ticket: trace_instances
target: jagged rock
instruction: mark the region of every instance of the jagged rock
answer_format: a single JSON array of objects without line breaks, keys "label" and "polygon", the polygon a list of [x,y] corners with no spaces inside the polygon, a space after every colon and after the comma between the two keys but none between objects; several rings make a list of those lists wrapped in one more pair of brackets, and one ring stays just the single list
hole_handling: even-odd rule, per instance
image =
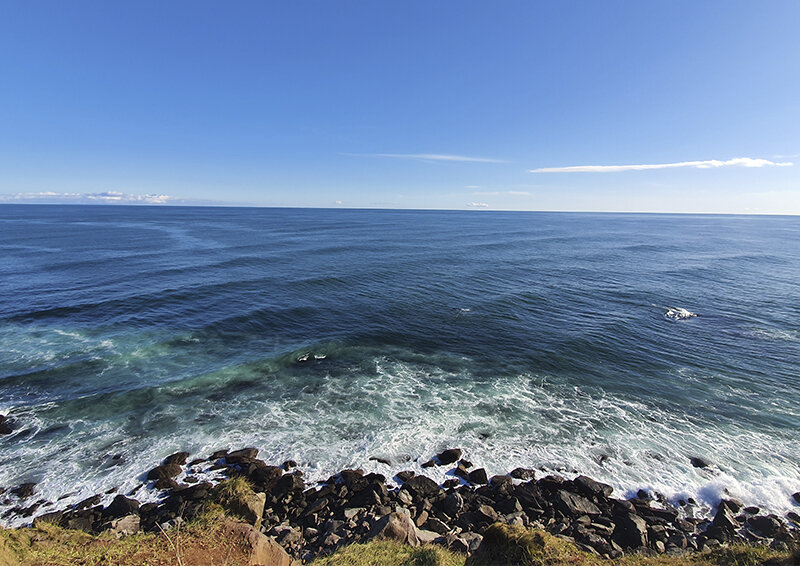
[{"label": "jagged rock", "polygon": [[744,512],[750,515],[755,515],[759,513],[760,512],[760,508],[756,506],[748,506],[743,509]]},{"label": "jagged rock", "polygon": [[368,540],[395,540],[416,547],[420,545],[416,527],[410,517],[409,513],[403,509],[380,518],[374,525],[367,536]]},{"label": "jagged rock", "polygon": [[479,505],[476,511],[476,515],[484,521],[491,523],[495,523],[498,519],[498,515],[496,511],[489,505],[483,504]]},{"label": "jagged rock", "polygon": [[10,493],[17,496],[20,499],[26,499],[34,494],[35,490],[36,482],[26,482],[28,483],[23,483],[11,489]]},{"label": "jagged rock", "polygon": [[469,543],[459,536],[453,533],[449,533],[434,540],[434,543],[445,547],[455,552],[463,554],[467,554],[470,549]]},{"label": "jagged rock", "polygon": [[466,467],[460,464],[452,471],[454,475],[461,478],[465,480],[469,480],[469,472]]},{"label": "jagged rock", "polygon": [[600,510],[596,505],[586,498],[563,490],[556,492],[554,503],[555,507],[567,516],[577,517],[584,515],[596,516],[601,514]]},{"label": "jagged rock", "polygon": [[187,459],[189,455],[189,452],[179,452],[169,456],[165,458],[162,464],[166,465],[171,464],[176,464],[180,466],[186,464]]},{"label": "jagged rock", "polygon": [[0,435],[10,435],[13,431],[12,425],[13,421],[12,419],[5,415],[0,415]]},{"label": "jagged rock", "polygon": [[246,524],[229,521],[226,525],[226,529],[231,533],[231,537],[240,538],[247,544],[249,557],[247,563],[253,565],[284,566],[300,566],[299,562],[292,559],[280,545],[272,539],[264,535],[254,528]]},{"label": "jagged rock", "polygon": [[401,471],[396,474],[395,476],[399,481],[404,482],[408,481],[408,480],[416,475],[414,471],[408,470],[404,470],[406,471]]},{"label": "jagged rock", "polygon": [[134,514],[138,511],[140,504],[137,500],[128,498],[120,494],[115,497],[111,504],[103,510],[102,516],[110,518],[119,518]]},{"label": "jagged rock", "polygon": [[478,485],[478,484],[483,485],[488,484],[488,477],[485,468],[479,468],[474,470],[468,474],[468,481],[473,484]]},{"label": "jagged rock", "polygon": [[735,513],[722,501],[719,506],[718,510],[707,532],[709,538],[725,541],[731,540],[736,531],[741,526],[735,517]]},{"label": "jagged rock", "polygon": [[497,489],[501,489],[508,488],[514,485],[511,477],[506,475],[495,475],[490,478],[489,483],[493,488]]},{"label": "jagged rock", "polygon": [[462,454],[462,450],[457,448],[453,448],[445,450],[436,456],[436,458],[438,461],[438,465],[448,465],[454,463],[460,459]]},{"label": "jagged rock", "polygon": [[446,495],[442,501],[440,506],[443,512],[451,517],[455,517],[460,513],[464,506],[464,499],[458,492],[454,491]]},{"label": "jagged rock", "polygon": [[277,482],[272,490],[272,494],[276,496],[280,496],[287,493],[301,491],[305,488],[303,478],[293,473],[283,475]]},{"label": "jagged rock", "polygon": [[428,530],[435,532],[441,535],[446,535],[451,529],[442,521],[434,517],[429,517],[425,522],[423,526]]},{"label": "jagged rock", "polygon": [[513,470],[509,474],[512,478],[527,481],[535,479],[535,470],[527,468],[518,467]]},{"label": "jagged rock", "polygon": [[754,516],[747,519],[746,524],[749,530],[762,537],[772,538],[776,536],[780,530],[782,526],[781,522],[775,517],[767,515],[768,516]]},{"label": "jagged rock", "polygon": [[140,515],[132,514],[111,521],[108,530],[110,533],[119,537],[135,534],[140,531]]},{"label": "jagged rock", "polygon": [[417,534],[418,539],[421,544],[428,544],[433,543],[436,539],[442,537],[439,533],[423,529],[418,529]]},{"label": "jagged rock", "polygon": [[581,475],[574,479],[573,482],[580,494],[586,497],[609,498],[613,491],[611,486],[594,480],[586,476]]},{"label": "jagged rock", "polygon": [[239,465],[248,463],[257,457],[259,450],[251,447],[238,450],[228,453],[224,455],[225,460],[228,465]]},{"label": "jagged rock", "polygon": [[612,536],[613,540],[623,548],[632,548],[647,547],[648,543],[647,524],[644,519],[633,513],[628,513],[616,516],[613,521],[615,526],[614,531]]},{"label": "jagged rock", "polygon": [[800,492],[796,492],[792,494],[792,497],[796,503],[800,504]]},{"label": "jagged rock", "polygon": [[436,482],[423,475],[417,475],[407,480],[401,488],[408,491],[416,498],[423,499],[439,499],[443,496],[444,492]]},{"label": "jagged rock", "polygon": [[218,460],[225,457],[228,453],[228,452],[227,448],[222,450],[218,450],[214,452],[210,455],[208,459],[209,461],[213,461]]},{"label": "jagged rock", "polygon": [[147,475],[147,480],[157,480],[174,478],[182,472],[182,469],[180,465],[173,463],[168,464],[164,464],[156,467],[150,470]]},{"label": "jagged rock", "polygon": [[730,498],[722,500],[720,504],[724,504],[734,513],[738,513],[743,507],[743,503],[737,499]]},{"label": "jagged rock", "polygon": [[709,462],[699,457],[691,457],[690,460],[691,465],[696,468],[707,468],[710,464]]}]

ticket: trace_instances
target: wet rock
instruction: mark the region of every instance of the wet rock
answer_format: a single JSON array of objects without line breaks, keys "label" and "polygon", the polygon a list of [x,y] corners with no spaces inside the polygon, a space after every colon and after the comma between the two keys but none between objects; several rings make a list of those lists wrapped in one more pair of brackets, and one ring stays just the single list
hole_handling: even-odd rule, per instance
[{"label": "wet rock", "polygon": [[636,548],[648,546],[648,541],[647,524],[644,519],[633,513],[628,513],[616,516],[613,521],[614,525],[613,540],[623,548]]},{"label": "wet rock", "polygon": [[296,461],[290,459],[285,461],[281,464],[282,468],[287,471],[297,467],[298,465]]},{"label": "wet rock", "polygon": [[421,544],[417,535],[417,530],[407,511],[402,510],[385,516],[377,520],[367,536],[367,540],[395,540],[416,547]]},{"label": "wet rock", "polygon": [[462,450],[457,448],[453,448],[445,450],[436,456],[436,460],[438,460],[438,465],[448,465],[454,463],[460,459],[462,454]]},{"label": "wet rock", "polygon": [[0,415],[0,435],[10,435],[13,431],[12,425],[14,420],[5,415]]},{"label": "wet rock", "polygon": [[760,508],[755,506],[748,506],[743,509],[744,512],[750,515],[755,515],[759,513],[760,512]]},{"label": "wet rock", "polygon": [[179,475],[183,471],[180,465],[173,463],[169,464],[164,464],[156,467],[150,470],[147,475],[147,480],[157,480],[173,478]]},{"label": "wet rock", "polygon": [[488,477],[485,468],[479,468],[469,473],[467,478],[470,483],[477,485],[483,485],[488,484]]},{"label": "wet rock", "polygon": [[736,531],[741,526],[735,517],[735,512],[730,508],[723,501],[719,506],[713,521],[707,531],[708,538],[716,539],[720,541],[727,541],[732,539]]},{"label": "wet rock", "polygon": [[25,499],[33,495],[35,490],[36,482],[26,482],[28,483],[23,483],[11,489],[10,493],[16,496],[20,499]]},{"label": "wet rock", "polygon": [[104,509],[102,513],[104,517],[113,518],[123,517],[129,515],[136,514],[141,504],[137,500],[128,498],[123,495],[117,495],[109,506]]},{"label": "wet rock", "polygon": [[743,507],[743,503],[737,499],[730,498],[721,500],[721,504],[725,505],[734,513],[738,513]]},{"label": "wet rock", "polygon": [[171,478],[162,478],[158,479],[154,485],[154,488],[160,490],[171,490],[179,487],[179,483]]},{"label": "wet rock", "polygon": [[209,456],[208,460],[211,461],[215,461],[225,457],[228,453],[228,449],[224,449],[222,450],[218,450],[214,452]]},{"label": "wet rock", "polygon": [[746,520],[746,525],[750,531],[762,537],[772,538],[776,536],[780,530],[782,526],[781,522],[776,517],[767,515],[768,516],[755,516],[751,517]]},{"label": "wet rock", "polygon": [[452,471],[454,475],[467,481],[469,477],[469,472],[466,467],[460,464]]},{"label": "wet rock", "polygon": [[527,468],[518,467],[513,470],[509,474],[512,478],[527,481],[535,479],[535,470]]},{"label": "wet rock", "polygon": [[513,482],[511,477],[506,475],[496,475],[491,477],[489,483],[494,489],[498,490],[503,489],[507,489],[513,486]]},{"label": "wet rock", "polygon": [[796,503],[800,504],[800,492],[796,492],[792,494],[792,497],[795,502]]},{"label": "wet rock", "polygon": [[696,468],[707,468],[710,464],[710,463],[702,458],[698,457],[691,457],[690,460],[691,465]]},{"label": "wet rock", "polygon": [[581,475],[574,479],[573,482],[580,494],[589,498],[593,497],[605,499],[611,496],[613,489],[611,486],[594,480],[586,476]]},{"label": "wet rock", "polygon": [[99,505],[101,501],[102,497],[98,494],[87,498],[81,501],[74,506],[74,510],[81,510],[90,508]]},{"label": "wet rock", "polygon": [[444,489],[455,488],[461,485],[461,481],[455,478],[451,478],[446,480],[441,484]]},{"label": "wet rock", "polygon": [[391,465],[391,463],[388,459],[379,457],[371,456],[373,457],[369,457],[370,462],[371,461],[375,461],[382,464],[387,465]]},{"label": "wet rock", "polygon": [[454,491],[446,495],[446,497],[442,500],[440,507],[444,513],[451,517],[456,517],[461,512],[464,507],[464,499],[458,492]]},{"label": "wet rock", "polygon": [[228,453],[224,456],[225,460],[228,465],[241,465],[247,463],[249,463],[257,457],[259,450],[251,447],[238,450]]},{"label": "wet rock", "polygon": [[189,455],[189,452],[179,452],[174,454],[173,454],[164,459],[163,465],[175,464],[180,466],[185,465]]},{"label": "wet rock", "polygon": [[401,471],[396,474],[395,477],[398,481],[405,482],[416,475],[414,471],[408,470],[404,470],[406,471]]}]

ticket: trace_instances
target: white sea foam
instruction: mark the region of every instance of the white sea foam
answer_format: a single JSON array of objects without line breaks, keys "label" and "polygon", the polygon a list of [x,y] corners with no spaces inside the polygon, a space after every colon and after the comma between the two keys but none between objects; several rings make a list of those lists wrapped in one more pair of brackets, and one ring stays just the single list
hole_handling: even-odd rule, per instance
[{"label": "white sea foam", "polygon": [[[17,444],[10,455],[18,465],[0,467],[0,485],[8,486],[25,481],[37,481],[37,496],[52,501],[71,491],[58,508],[114,487],[143,501],[154,500],[159,494],[140,487],[141,475],[169,454],[186,448],[195,456],[206,456],[218,448],[260,447],[260,457],[276,465],[289,458],[298,461],[310,485],[344,468],[358,467],[390,476],[403,469],[411,469],[440,481],[448,478],[449,467],[422,469],[421,464],[445,447],[460,447],[472,462],[487,469],[489,475],[506,473],[519,465],[570,477],[582,473],[611,484],[620,497],[644,488],[675,500],[693,497],[709,511],[726,493],[773,512],[784,513],[792,507],[790,495],[800,484],[793,438],[780,439],[736,424],[724,426],[660,409],[657,403],[650,404],[560,382],[536,373],[479,379],[468,373],[377,357],[350,376],[251,380],[246,393],[213,402],[213,393],[243,377],[235,372],[164,387],[177,399],[189,395],[190,404],[163,403],[141,408],[141,414],[125,427],[111,420],[85,419],[67,423],[67,430],[52,440],[37,441],[36,435]],[[44,409],[24,415],[24,420],[42,435],[53,424]],[[712,461],[708,469],[694,468],[689,461],[695,455]],[[108,455],[123,454],[122,464],[110,467]],[[390,466],[369,459],[376,456],[393,462]],[[40,508],[39,513],[54,509],[52,505]]]},{"label": "white sea foam", "polygon": [[664,316],[667,318],[674,320],[683,320],[694,317],[697,317],[698,315],[686,309],[678,307],[673,307],[668,309]]}]

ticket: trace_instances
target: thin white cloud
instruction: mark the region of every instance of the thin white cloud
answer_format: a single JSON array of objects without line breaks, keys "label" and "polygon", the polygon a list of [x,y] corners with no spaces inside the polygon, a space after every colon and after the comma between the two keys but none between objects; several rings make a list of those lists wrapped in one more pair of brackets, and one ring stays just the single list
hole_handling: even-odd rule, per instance
[{"label": "thin white cloud", "polygon": [[174,202],[175,198],[162,194],[130,194],[117,191],[107,191],[95,193],[62,193],[50,191],[19,193],[0,195],[0,202],[41,203],[81,203],[85,204],[94,203],[117,204],[165,204]]},{"label": "thin white cloud", "polygon": [[532,194],[527,191],[510,190],[506,191],[476,191],[472,194],[483,196],[498,196],[502,195],[515,196],[529,196]]},{"label": "thin white cloud", "polygon": [[423,154],[425,153],[414,154],[375,153],[373,154],[345,154],[349,155],[403,159],[427,161],[448,162],[492,163],[508,163],[508,161],[499,159],[446,154]]},{"label": "thin white cloud", "polygon": [[477,189],[481,188],[481,186],[475,185],[467,185],[463,188],[470,189]]},{"label": "thin white cloud", "polygon": [[467,206],[471,208],[488,208],[489,204],[488,203],[478,202],[470,202],[472,203],[467,203],[466,207]]},{"label": "thin white cloud", "polygon": [[742,157],[722,161],[722,160],[689,161],[683,162],[656,164],[621,165],[589,165],[562,167],[539,168],[529,170],[530,173],[560,173],[583,172],[611,172],[634,171],[677,168],[697,168],[704,169],[737,166],[752,168],[757,168],[769,166],[793,166],[792,162],[774,162],[766,159]]}]

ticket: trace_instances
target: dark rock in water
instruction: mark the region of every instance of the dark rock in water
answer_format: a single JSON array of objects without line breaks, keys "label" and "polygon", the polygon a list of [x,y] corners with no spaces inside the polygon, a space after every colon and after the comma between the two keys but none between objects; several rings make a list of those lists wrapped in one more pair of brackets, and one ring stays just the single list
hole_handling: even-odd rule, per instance
[{"label": "dark rock in water", "polygon": [[528,468],[517,467],[509,474],[512,478],[519,479],[524,481],[535,480],[535,470]]},{"label": "dark rock in water", "polygon": [[175,464],[180,466],[185,465],[189,455],[189,452],[178,452],[167,457],[163,462],[164,465]]},{"label": "dark rock in water", "polygon": [[478,484],[483,485],[488,484],[488,477],[485,468],[479,468],[469,473],[467,478],[470,483],[478,485]]},{"label": "dark rock in water", "polygon": [[283,469],[287,471],[298,466],[297,462],[293,460],[289,459],[289,460],[284,461],[281,466]]},{"label": "dark rock in water", "polygon": [[564,485],[567,480],[561,476],[557,475],[548,475],[538,480],[538,485],[541,489],[554,492],[562,489]]},{"label": "dark rock in water", "polygon": [[136,513],[140,507],[140,503],[134,499],[130,499],[122,495],[117,495],[109,506],[104,509],[103,512],[103,517],[115,518],[122,517]]},{"label": "dark rock in water", "polygon": [[743,509],[744,512],[751,515],[755,515],[759,513],[760,512],[760,508],[755,506],[748,506]]},{"label": "dark rock in water", "polygon": [[90,508],[99,505],[101,501],[102,497],[98,494],[93,496],[92,496],[83,500],[75,505],[74,510],[81,510]]},{"label": "dark rock in water", "polygon": [[438,461],[438,465],[448,465],[454,463],[461,458],[462,450],[457,448],[454,448],[445,450],[436,456],[436,458]]},{"label": "dark rock in water", "polygon": [[178,487],[180,483],[171,478],[160,478],[154,483],[154,488],[160,490],[170,490]]},{"label": "dark rock in water", "polygon": [[726,505],[724,501],[719,505],[716,515],[707,531],[707,536],[721,541],[727,541],[732,539],[736,531],[741,526],[735,517],[735,512]]},{"label": "dark rock in water", "polygon": [[613,491],[613,488],[609,485],[598,482],[586,476],[581,475],[574,479],[573,481],[579,493],[586,497],[609,498]]},{"label": "dark rock in water", "polygon": [[188,464],[188,466],[191,467],[201,464],[207,460],[200,458],[192,460]]},{"label": "dark rock in water", "polygon": [[554,504],[563,514],[574,517],[578,517],[584,515],[596,516],[601,514],[600,509],[593,503],[584,497],[563,490],[557,492],[555,497]]},{"label": "dark rock in water", "polygon": [[179,475],[182,471],[181,465],[172,463],[158,466],[149,471],[147,475],[147,480],[156,480],[173,478]]},{"label": "dark rock in water", "polygon": [[498,489],[503,489],[513,485],[512,477],[505,475],[495,475],[490,478],[489,483],[493,488]]},{"label": "dark rock in water", "polygon": [[13,421],[8,417],[4,415],[0,415],[0,435],[10,435],[13,431],[12,425]]},{"label": "dark rock in water", "polygon": [[422,469],[423,468],[427,468],[432,467],[436,465],[436,463],[434,460],[430,460],[421,464]]},{"label": "dark rock in water", "polygon": [[641,500],[648,501],[652,500],[653,498],[651,494],[645,490],[641,489],[637,491],[636,497]]},{"label": "dark rock in water", "polygon": [[403,488],[411,493],[415,498],[422,499],[439,499],[443,496],[444,492],[436,482],[423,475],[417,475],[405,481]]},{"label": "dark rock in water", "polygon": [[248,463],[256,458],[258,454],[258,449],[250,447],[238,450],[229,453],[224,456],[227,464],[232,465],[239,465]]},{"label": "dark rock in water", "polygon": [[780,530],[782,525],[780,521],[775,517],[771,516],[754,516],[746,519],[746,524],[749,530],[762,537],[772,538],[776,536]]},{"label": "dark rock in water", "polygon": [[743,508],[743,504],[740,500],[731,498],[727,499],[721,500],[721,505],[723,504],[727,506],[733,513],[737,513]]},{"label": "dark rock in water", "polygon": [[406,471],[401,471],[396,474],[395,478],[402,482],[406,482],[411,478],[415,476],[415,472],[410,470],[404,470]]},{"label": "dark rock in water", "polygon": [[792,497],[796,503],[800,504],[800,492],[794,492],[796,493],[792,494]]},{"label": "dark rock in water", "polygon": [[224,449],[225,450],[218,450],[214,452],[209,456],[208,460],[210,461],[214,461],[223,458],[228,454],[228,450]]},{"label": "dark rock in water", "polygon": [[442,487],[446,489],[458,487],[461,483],[460,479],[451,478],[446,480],[442,483]]},{"label": "dark rock in water", "polygon": [[613,520],[615,526],[612,537],[615,542],[622,547],[628,549],[648,546],[648,541],[647,524],[644,519],[633,513],[627,513],[625,514],[616,516]]},{"label": "dark rock in water", "polygon": [[472,468],[473,464],[472,462],[465,459],[461,459],[460,461],[459,459],[458,465],[462,466],[466,469]]},{"label": "dark rock in water", "polygon": [[701,458],[697,457],[691,457],[690,460],[691,465],[696,468],[707,468],[710,464],[709,462]]},{"label": "dark rock in water", "polygon": [[19,485],[10,490],[11,494],[15,495],[21,499],[26,499],[34,494],[35,482],[28,482]]},{"label": "dark rock in water", "polygon": [[787,518],[800,526],[800,515],[792,511],[791,511],[786,514]]},{"label": "dark rock in water", "polygon": [[469,473],[466,467],[465,467],[461,464],[459,464],[455,469],[454,467],[453,474],[456,476],[461,478],[467,481],[469,477]]},{"label": "dark rock in water", "polygon": [[387,465],[391,465],[391,462],[387,459],[379,457],[375,457],[373,456],[368,458],[371,461],[375,461],[382,464]]}]

